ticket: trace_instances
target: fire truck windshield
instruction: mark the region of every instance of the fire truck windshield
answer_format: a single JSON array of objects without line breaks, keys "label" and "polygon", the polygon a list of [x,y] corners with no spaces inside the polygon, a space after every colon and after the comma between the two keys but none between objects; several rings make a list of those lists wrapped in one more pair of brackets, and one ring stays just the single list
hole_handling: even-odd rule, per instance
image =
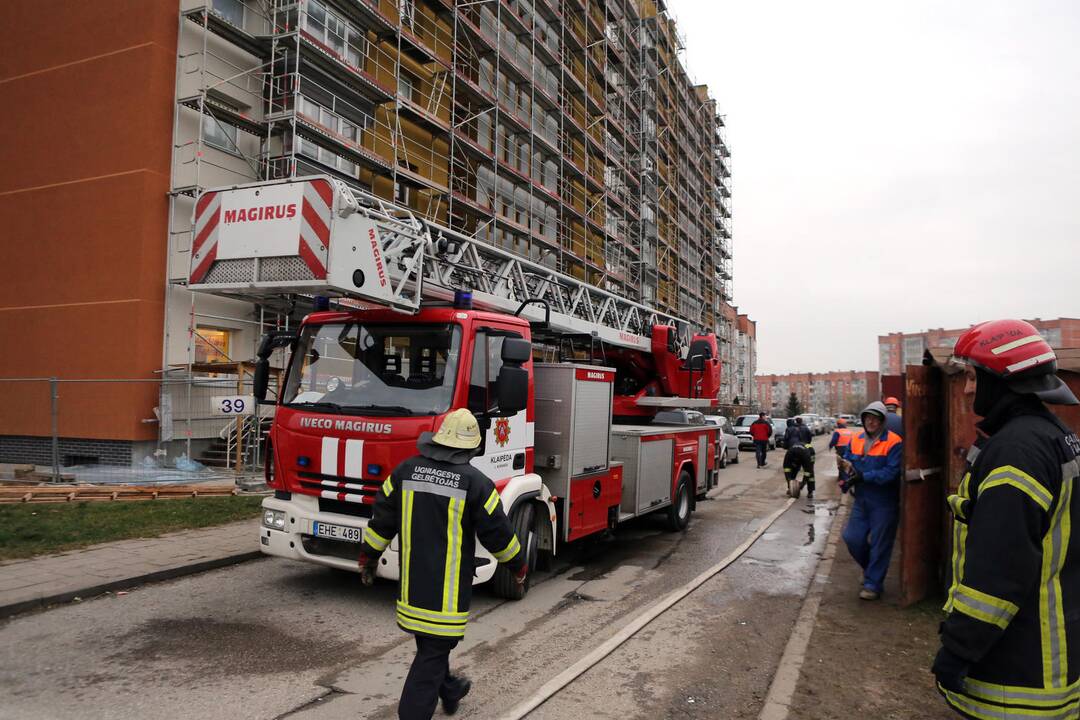
[{"label": "fire truck windshield", "polygon": [[285,405],[341,414],[398,416],[442,414],[448,410],[452,401],[461,344],[461,327],[448,324],[420,324],[398,325],[349,322],[306,326],[302,332],[292,358],[282,399]]}]

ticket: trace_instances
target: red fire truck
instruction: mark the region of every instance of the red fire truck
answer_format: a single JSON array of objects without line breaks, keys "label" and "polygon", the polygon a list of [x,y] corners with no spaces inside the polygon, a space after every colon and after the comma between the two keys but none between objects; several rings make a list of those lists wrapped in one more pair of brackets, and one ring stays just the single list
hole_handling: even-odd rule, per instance
[{"label": "red fire truck", "polygon": [[[266,478],[275,495],[264,500],[260,544],[266,554],[352,570],[378,488],[395,465],[415,453],[417,436],[436,427],[448,411],[465,406],[478,416],[485,442],[473,463],[494,481],[532,567],[548,561],[563,545],[648,513],[663,512],[672,530],[685,529],[698,498],[716,483],[715,427],[660,426],[649,422],[660,408],[713,406],[721,377],[715,334],[693,331],[690,324],[447,228],[328,177],[315,176],[206,191],[197,199],[190,289],[269,303],[286,296],[314,298],[318,310],[306,316],[295,332],[277,331],[264,336],[258,355],[254,394],[263,401],[267,393],[269,359],[277,348],[288,348],[289,356],[266,446]],[[475,583],[491,581],[501,596],[519,598],[524,592],[479,544]],[[398,579],[396,538],[379,561],[380,577]]]}]

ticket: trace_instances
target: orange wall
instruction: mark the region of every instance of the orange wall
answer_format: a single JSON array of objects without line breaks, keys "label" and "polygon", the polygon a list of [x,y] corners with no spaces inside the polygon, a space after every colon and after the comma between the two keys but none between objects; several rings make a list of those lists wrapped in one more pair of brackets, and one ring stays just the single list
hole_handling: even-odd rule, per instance
[{"label": "orange wall", "polygon": [[[169,171],[172,130],[177,12],[176,3],[103,0],[93,3],[33,0],[7,0],[4,13],[12,30],[0,60],[0,89],[7,109],[0,116],[0,136],[7,139],[0,175],[0,223],[3,253],[0,269],[0,333],[6,352],[0,354],[0,377],[55,376],[62,378],[152,378],[161,365],[164,281],[167,246]],[[60,390],[60,429],[62,436],[133,440],[155,438],[157,426],[140,422],[151,416],[157,395],[154,385],[63,385]],[[48,435],[50,418],[47,389],[40,385],[14,385],[0,381],[6,401],[0,405],[0,435]]]}]

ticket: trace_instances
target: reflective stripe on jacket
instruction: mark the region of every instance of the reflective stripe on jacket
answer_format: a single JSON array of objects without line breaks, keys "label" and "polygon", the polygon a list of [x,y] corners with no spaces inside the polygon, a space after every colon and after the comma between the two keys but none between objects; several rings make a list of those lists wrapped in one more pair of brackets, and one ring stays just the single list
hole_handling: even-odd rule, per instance
[{"label": "reflective stripe on jacket", "polygon": [[411,633],[444,638],[460,638],[464,636],[471,598],[476,538],[502,563],[507,562],[516,570],[525,561],[519,541],[503,510],[499,495],[490,479],[471,465],[445,462],[418,455],[401,463],[379,490],[371,519],[362,537],[364,550],[371,557],[378,557],[389,545],[395,535],[399,536],[399,599],[397,605],[397,622],[402,629]]},{"label": "reflective stripe on jacket", "polygon": [[954,518],[951,584],[945,606],[948,616],[942,626],[942,643],[950,650],[972,664],[962,693],[941,690],[950,706],[971,718],[1080,718],[1080,541],[1072,530],[1074,517],[1080,519],[1080,495],[1074,491],[1080,472],[1080,441],[1037,401],[1023,398],[1012,406],[1004,424],[969,453],[969,468],[948,504]]}]

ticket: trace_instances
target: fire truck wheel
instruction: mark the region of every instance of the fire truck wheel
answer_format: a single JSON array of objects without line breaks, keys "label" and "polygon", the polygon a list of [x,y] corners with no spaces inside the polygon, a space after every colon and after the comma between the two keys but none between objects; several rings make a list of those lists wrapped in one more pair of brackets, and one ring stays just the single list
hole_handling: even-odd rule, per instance
[{"label": "fire truck wheel", "polygon": [[534,525],[535,508],[532,502],[525,502],[515,509],[510,519],[528,562],[529,572],[523,585],[518,583],[508,568],[504,565],[500,565],[496,570],[492,578],[493,590],[498,597],[514,600],[519,600],[525,597],[531,583],[532,574],[536,571],[537,559],[538,540]]},{"label": "fire truck wheel", "polygon": [[681,531],[688,526],[691,513],[691,489],[692,479],[689,472],[683,468],[680,474],[673,503],[668,507],[668,529],[674,532]]}]

